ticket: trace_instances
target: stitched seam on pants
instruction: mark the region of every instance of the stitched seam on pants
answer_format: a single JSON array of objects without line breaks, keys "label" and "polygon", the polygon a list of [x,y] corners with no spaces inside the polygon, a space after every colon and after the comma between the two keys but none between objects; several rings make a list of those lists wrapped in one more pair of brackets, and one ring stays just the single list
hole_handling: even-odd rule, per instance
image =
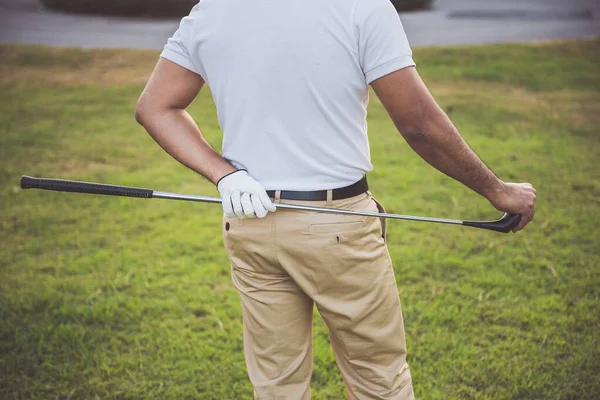
[{"label": "stitched seam on pants", "polygon": [[[387,219],[382,217],[378,217],[380,221],[381,227],[382,237],[385,243],[386,241],[387,243]],[[386,213],[386,211],[382,204],[371,195],[370,194],[370,198],[374,201],[377,206],[379,214],[380,213]]]}]

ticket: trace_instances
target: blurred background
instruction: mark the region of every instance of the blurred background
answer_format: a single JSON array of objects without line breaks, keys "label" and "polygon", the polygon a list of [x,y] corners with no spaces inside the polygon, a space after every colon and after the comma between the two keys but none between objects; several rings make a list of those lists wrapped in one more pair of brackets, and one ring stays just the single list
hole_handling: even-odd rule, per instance
[{"label": "blurred background", "polygon": [[[0,0],[0,42],[91,47],[126,47],[150,49],[161,48],[177,27],[179,18],[187,13],[196,2],[190,0]],[[600,2],[596,0],[525,0],[392,0],[399,12],[411,11],[401,16],[413,46],[427,45],[470,44],[595,37],[600,34],[599,12]]]},{"label": "blurred background", "polygon": [[[221,209],[213,205],[20,190],[21,174],[143,187],[169,192],[216,195],[215,187],[172,160],[134,120],[135,104],[164,44],[195,0],[0,0],[0,399],[249,399],[253,393],[245,372],[239,299],[230,279],[229,265],[221,239]],[[388,243],[403,306],[410,362],[417,399],[600,399],[600,179],[600,2],[595,0],[394,0],[409,38],[420,75],[471,146],[503,180],[532,182],[539,192],[536,218],[523,233],[506,235],[456,227],[397,221],[388,222]],[[395,129],[377,98],[372,94],[368,120],[374,170],[368,178],[373,194],[393,213],[478,220],[500,217],[486,201],[430,167],[412,152]],[[338,400],[345,396],[323,321],[315,312],[313,398]],[[209,142],[219,150],[222,138],[210,92],[206,87],[189,109]]]}]

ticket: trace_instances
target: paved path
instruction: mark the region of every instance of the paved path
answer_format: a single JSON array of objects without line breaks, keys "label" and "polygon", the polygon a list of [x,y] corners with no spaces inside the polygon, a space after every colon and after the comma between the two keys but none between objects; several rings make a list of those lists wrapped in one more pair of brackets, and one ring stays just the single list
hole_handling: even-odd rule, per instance
[{"label": "paved path", "polygon": [[[435,8],[430,11],[401,14],[410,41],[413,46],[434,45],[473,44],[546,40],[574,38],[600,37],[600,0],[436,0]],[[86,16],[54,12],[43,9],[36,0],[0,0],[0,43],[21,43],[92,48],[98,47],[123,48],[160,49],[178,25],[177,20],[149,20]]]}]

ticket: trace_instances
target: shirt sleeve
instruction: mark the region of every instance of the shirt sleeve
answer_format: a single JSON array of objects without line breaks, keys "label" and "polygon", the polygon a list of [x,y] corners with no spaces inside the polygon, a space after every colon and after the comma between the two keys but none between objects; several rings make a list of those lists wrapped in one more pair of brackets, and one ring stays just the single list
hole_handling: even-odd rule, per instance
[{"label": "shirt sleeve", "polygon": [[412,52],[405,32],[397,12],[389,0],[357,0],[354,12],[355,31],[358,37],[358,43],[360,63],[368,85],[375,80],[392,72],[415,65],[412,56]]},{"label": "shirt sleeve", "polygon": [[193,34],[195,15],[198,7],[194,7],[188,16],[184,17],[181,21],[178,29],[168,41],[163,50],[160,56],[181,66],[197,74],[201,74],[196,67],[193,57],[189,49],[193,48],[190,38],[193,38]]}]

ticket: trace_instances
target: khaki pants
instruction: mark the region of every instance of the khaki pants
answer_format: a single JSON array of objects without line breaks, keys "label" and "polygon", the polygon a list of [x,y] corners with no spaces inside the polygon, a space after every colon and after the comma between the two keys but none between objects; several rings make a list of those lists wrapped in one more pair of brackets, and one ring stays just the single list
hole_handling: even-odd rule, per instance
[{"label": "khaki pants", "polygon": [[[399,298],[391,262],[385,242],[385,221],[379,218],[315,213],[281,209],[263,219],[224,219],[223,230],[225,246],[232,265],[232,278],[241,298],[243,317],[245,358],[256,399],[309,399],[312,368],[312,328],[314,303],[327,325],[337,364],[341,371],[350,399],[414,399],[410,373],[406,361],[405,335]],[[378,212],[380,205],[367,193],[348,199],[323,202],[285,201],[291,203]]]}]

